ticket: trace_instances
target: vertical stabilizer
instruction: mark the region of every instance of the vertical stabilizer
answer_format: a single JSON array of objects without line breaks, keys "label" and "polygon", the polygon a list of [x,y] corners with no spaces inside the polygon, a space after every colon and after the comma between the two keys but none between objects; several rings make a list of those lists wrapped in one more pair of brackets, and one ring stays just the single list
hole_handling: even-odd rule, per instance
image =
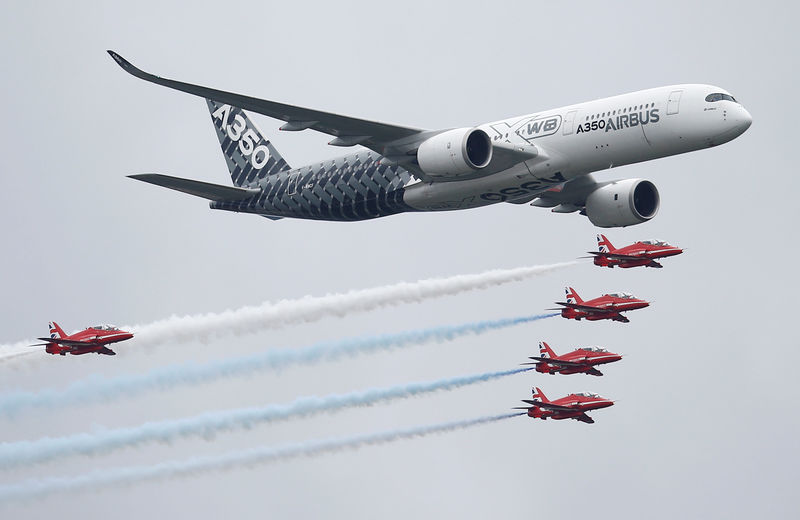
[{"label": "vertical stabilizer", "polygon": [[584,302],[577,293],[572,287],[567,287],[565,290],[566,294],[566,298],[568,303],[574,303],[579,304]]},{"label": "vertical stabilizer", "polygon": [[254,187],[258,185],[259,180],[289,169],[289,166],[277,150],[263,135],[242,109],[229,105],[206,99],[211,115],[213,124],[229,169],[233,183],[237,187]]},{"label": "vertical stabilizer", "polygon": [[55,339],[66,338],[67,336],[61,328],[56,322],[49,322],[49,332],[50,338]]},{"label": "vertical stabilizer", "polygon": [[609,253],[614,251],[615,249],[614,247],[604,234],[598,234],[597,236],[598,248],[599,252],[604,253]]},{"label": "vertical stabilizer", "polygon": [[548,403],[546,402],[550,402],[543,392],[539,387],[534,387],[532,390],[532,398],[534,399],[538,399],[543,402]]},{"label": "vertical stabilizer", "polygon": [[540,357],[545,358],[552,359],[557,357],[554,352],[549,346],[546,342],[543,341],[539,343],[540,349]]}]

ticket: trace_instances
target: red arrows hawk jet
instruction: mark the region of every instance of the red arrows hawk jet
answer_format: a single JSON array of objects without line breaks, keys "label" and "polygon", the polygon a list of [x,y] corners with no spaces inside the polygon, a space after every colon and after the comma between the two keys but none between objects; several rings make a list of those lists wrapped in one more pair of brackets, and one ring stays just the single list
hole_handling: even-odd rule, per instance
[{"label": "red arrows hawk jet", "polygon": [[554,302],[567,308],[560,309],[556,308],[547,310],[561,310],[562,317],[569,319],[596,321],[606,319],[626,323],[630,321],[620,313],[649,306],[649,302],[639,299],[628,293],[623,292],[606,294],[588,301],[583,301],[573,288],[567,286],[566,291],[567,302]]},{"label": "red arrows hawk jet", "polygon": [[546,342],[540,342],[540,356],[528,358],[537,361],[533,363],[523,363],[523,365],[535,365],[536,372],[552,374],[560,373],[564,375],[582,373],[597,376],[603,376],[601,372],[593,367],[597,365],[615,362],[620,360],[622,356],[599,347],[586,347],[578,348],[571,352],[558,356],[554,352]]},{"label": "red arrows hawk jet", "polygon": [[595,393],[586,392],[574,393],[553,401],[548,400],[539,387],[532,389],[532,400],[522,400],[531,406],[525,407],[517,407],[513,409],[526,409],[528,417],[544,419],[550,418],[555,420],[572,419],[591,424],[595,421],[585,413],[589,411],[612,406],[614,402]]},{"label": "red arrows hawk jet", "polygon": [[657,268],[662,268],[661,264],[654,260],[680,254],[684,251],[661,240],[651,240],[639,241],[633,244],[618,249],[614,247],[605,235],[598,234],[597,239],[599,250],[595,252],[588,252],[594,256],[594,264],[598,266],[628,268],[642,266]]},{"label": "red arrows hawk jet", "polygon": [[44,345],[46,352],[54,355],[59,354],[64,356],[68,353],[74,355],[79,355],[93,352],[98,354],[111,355],[116,355],[116,353],[104,345],[127,340],[132,338],[134,334],[119,329],[111,325],[96,325],[68,336],[56,322],[49,322],[50,338],[36,338],[48,342],[31,346],[39,346]]}]

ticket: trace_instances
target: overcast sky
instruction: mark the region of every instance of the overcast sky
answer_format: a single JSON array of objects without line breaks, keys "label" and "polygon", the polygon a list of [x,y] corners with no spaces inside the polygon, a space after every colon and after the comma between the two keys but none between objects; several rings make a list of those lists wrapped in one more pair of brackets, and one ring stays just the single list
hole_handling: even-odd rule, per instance
[{"label": "overcast sky", "polygon": [[[552,398],[588,389],[618,400],[614,407],[593,413],[596,425],[517,418],[493,425],[355,451],[174,480],[58,496],[0,509],[6,518],[245,517],[409,518],[414,517],[670,518],[797,517],[799,421],[794,393],[800,355],[796,331],[798,180],[796,173],[797,8],[789,2],[710,4],[674,1],[657,5],[529,2],[278,2],[160,2],[125,7],[93,2],[6,2],[0,17],[0,140],[0,218],[2,225],[0,344],[43,335],[50,319],[73,331],[95,322],[145,323],[175,314],[210,312],[275,300],[490,269],[568,261],[595,247],[596,228],[579,215],[554,215],[543,209],[506,204],[462,212],[400,215],[368,222],[342,223],[266,219],[209,210],[204,200],[126,179],[129,173],[158,172],[227,185],[228,174],[204,101],[126,75],[104,51],[112,49],[154,74],[333,112],[424,128],[464,126],[675,82],[711,83],[729,90],[752,113],[754,124],[743,136],[721,147],[599,173],[601,179],[644,177],[656,183],[662,195],[661,213],[650,223],[606,233],[616,245],[656,236],[688,249],[659,270],[612,270],[583,265],[500,288],[214,342],[138,348],[135,340],[117,345],[118,356],[50,357],[1,364],[0,391],[59,387],[95,374],[124,375],[187,360],[205,361],[325,340],[542,312],[572,284],[584,297],[625,289],[656,303],[630,315],[631,324],[577,322],[555,318],[475,338],[130,398],[112,404],[63,407],[0,420],[0,441],[13,441],[111,428],[229,408],[285,402],[301,395],[317,395],[515,367],[547,340],[557,352],[596,343],[627,356],[598,377],[525,374],[434,396],[264,426],[216,437],[122,450],[106,457],[68,459],[0,473],[0,483],[231,451],[248,447],[374,431],[505,412],[538,385]],[[324,134],[277,132],[279,121],[252,116],[293,167],[337,155]]]}]

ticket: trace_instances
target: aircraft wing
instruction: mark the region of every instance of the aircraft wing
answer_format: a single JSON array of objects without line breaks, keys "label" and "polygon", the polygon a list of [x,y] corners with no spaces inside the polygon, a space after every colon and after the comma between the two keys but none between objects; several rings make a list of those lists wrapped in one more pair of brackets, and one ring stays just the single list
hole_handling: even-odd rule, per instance
[{"label": "aircraft wing", "polygon": [[45,341],[49,343],[54,343],[62,345],[75,346],[84,346],[96,344],[90,341],[85,341],[73,340],[61,338],[36,338],[41,341]]},{"label": "aircraft wing", "polygon": [[585,423],[592,424],[595,422],[594,420],[585,413],[582,413],[582,414],[574,418],[577,420]]},{"label": "aircraft wing", "polygon": [[646,254],[632,255],[627,255],[611,253],[589,252],[587,253],[597,256],[602,256],[606,257],[610,259],[623,260],[639,260],[643,258],[646,258]]},{"label": "aircraft wing", "polygon": [[272,101],[163,78],[143,71],[137,68],[114,51],[108,50],[109,54],[125,71],[138,78],[170,88],[232,105],[277,119],[287,121],[282,130],[301,130],[309,128],[337,137],[330,144],[344,146],[360,144],[380,152],[384,144],[423,133],[425,130],[366,120]]},{"label": "aircraft wing", "polygon": [[557,304],[562,305],[566,307],[586,312],[602,314],[614,313],[618,312],[613,309],[603,309],[596,307],[573,303],[567,302],[554,302]]},{"label": "aircraft wing", "polygon": [[552,403],[545,403],[540,401],[532,400],[524,400],[522,401],[535,406],[545,409],[548,409],[556,411],[572,411],[573,408]]},{"label": "aircraft wing", "polygon": [[539,361],[545,362],[549,364],[566,366],[568,367],[572,367],[583,366],[587,363],[582,363],[570,361],[555,359],[551,358],[535,357],[529,357],[529,359],[533,359]]}]

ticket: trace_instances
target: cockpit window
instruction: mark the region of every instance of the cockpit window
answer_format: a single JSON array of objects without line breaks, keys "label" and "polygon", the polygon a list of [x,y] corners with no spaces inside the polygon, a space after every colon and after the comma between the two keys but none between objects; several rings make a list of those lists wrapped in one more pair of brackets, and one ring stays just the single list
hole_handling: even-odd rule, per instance
[{"label": "cockpit window", "polygon": [[581,350],[591,352],[606,352],[608,351],[604,348],[593,346],[589,346],[591,347],[582,347]]},{"label": "cockpit window", "polygon": [[669,246],[669,244],[665,241],[657,239],[649,239],[651,240],[646,240],[642,241],[643,244],[661,246]]},{"label": "cockpit window", "polygon": [[119,330],[118,328],[112,325],[106,324],[102,324],[100,325],[96,325],[91,327],[92,329],[99,330],[112,331]]},{"label": "cockpit window", "polygon": [[617,293],[611,293],[606,296],[608,296],[625,299],[632,299],[633,295],[629,293],[623,292],[619,292]]},{"label": "cockpit window", "polygon": [[720,93],[713,93],[708,95],[705,99],[706,102],[715,102],[723,100],[729,100],[727,101],[738,102],[733,97],[728,94]]}]

